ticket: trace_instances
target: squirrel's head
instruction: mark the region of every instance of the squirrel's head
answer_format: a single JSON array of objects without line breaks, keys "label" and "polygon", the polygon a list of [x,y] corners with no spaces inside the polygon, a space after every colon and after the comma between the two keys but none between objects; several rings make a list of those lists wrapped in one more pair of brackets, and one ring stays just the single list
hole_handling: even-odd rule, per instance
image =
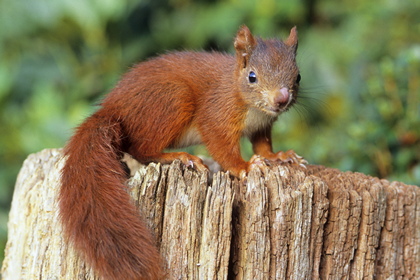
[{"label": "squirrel's head", "polygon": [[234,43],[237,63],[236,68],[236,77],[239,81],[239,88],[246,102],[251,106],[259,109],[272,116],[276,116],[282,112],[286,111],[296,100],[301,77],[296,62],[296,55],[298,44],[298,40],[296,26],[291,29],[289,37],[284,41],[273,39],[264,40],[253,36],[247,26],[242,26],[237,33]]}]

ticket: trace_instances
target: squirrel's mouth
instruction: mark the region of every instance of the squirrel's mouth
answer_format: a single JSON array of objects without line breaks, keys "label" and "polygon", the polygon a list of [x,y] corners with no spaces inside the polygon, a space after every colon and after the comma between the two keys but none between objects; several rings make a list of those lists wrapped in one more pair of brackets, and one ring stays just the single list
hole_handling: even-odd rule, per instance
[{"label": "squirrel's mouth", "polygon": [[274,117],[276,117],[282,113],[288,111],[291,106],[291,105],[293,102],[291,101],[286,104],[278,106],[271,105],[266,103],[264,104],[256,104],[256,106],[255,107],[262,111],[269,116]]},{"label": "squirrel's mouth", "polygon": [[267,106],[263,106],[265,107],[257,107],[265,113],[270,116],[275,117],[284,112],[288,110],[289,106],[281,107]]},{"label": "squirrel's mouth", "polygon": [[282,104],[279,104],[279,105],[276,110],[279,114],[280,113],[288,111],[289,108],[293,105],[294,101],[294,99],[292,95],[291,94],[289,99],[286,103]]},{"label": "squirrel's mouth", "polygon": [[269,115],[274,116],[276,116],[289,110],[290,108],[294,103],[294,99],[292,98],[290,98],[287,102],[274,105],[275,104],[267,104],[262,108],[261,109]]},{"label": "squirrel's mouth", "polygon": [[283,106],[279,107],[277,107],[269,110],[273,113],[273,114],[278,115],[287,111],[288,111],[288,110],[290,106],[286,105]]}]

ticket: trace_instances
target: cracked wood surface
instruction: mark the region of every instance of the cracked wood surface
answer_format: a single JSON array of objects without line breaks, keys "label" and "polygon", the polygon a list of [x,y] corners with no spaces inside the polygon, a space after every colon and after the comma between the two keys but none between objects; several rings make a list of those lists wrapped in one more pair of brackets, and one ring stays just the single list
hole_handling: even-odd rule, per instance
[{"label": "cracked wood surface", "polygon": [[[127,188],[139,210],[153,232],[165,260],[168,279],[420,279],[420,188],[397,182],[390,182],[358,173],[344,172],[320,166],[308,166],[307,170],[285,166],[277,166],[252,171],[245,180],[239,181],[222,172],[214,174],[211,181],[207,173],[200,173],[184,167],[178,161],[168,165],[152,164],[140,167],[127,182]],[[60,150],[53,149],[28,156],[17,179],[8,225],[9,235],[2,270],[2,279],[97,279],[62,236],[58,217],[56,197],[60,180],[60,170],[65,163]]]}]

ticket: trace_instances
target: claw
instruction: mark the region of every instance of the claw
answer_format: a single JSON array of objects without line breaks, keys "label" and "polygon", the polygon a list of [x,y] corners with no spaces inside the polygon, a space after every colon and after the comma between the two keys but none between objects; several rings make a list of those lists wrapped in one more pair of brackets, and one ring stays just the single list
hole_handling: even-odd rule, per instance
[{"label": "claw", "polygon": [[181,160],[187,168],[191,168],[199,171],[202,172],[206,170],[208,170],[208,168],[203,162],[201,159],[195,156],[191,155],[184,155],[184,157],[179,159],[181,159]]},{"label": "claw", "polygon": [[192,160],[188,160],[187,165],[186,163],[186,167],[190,167],[194,169],[194,162]]}]

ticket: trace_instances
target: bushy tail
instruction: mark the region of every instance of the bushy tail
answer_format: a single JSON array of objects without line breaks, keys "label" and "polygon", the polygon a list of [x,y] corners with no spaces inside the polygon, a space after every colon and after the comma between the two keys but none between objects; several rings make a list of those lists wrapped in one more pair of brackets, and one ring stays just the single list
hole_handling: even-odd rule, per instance
[{"label": "bushy tail", "polygon": [[122,131],[119,121],[111,121],[99,111],[83,123],[72,138],[65,149],[67,160],[62,172],[62,184],[59,196],[60,214],[65,234],[74,245],[76,249],[93,268],[98,275],[105,279],[131,280],[138,279],[161,279],[161,260],[151,234],[132,203],[124,185],[125,172],[119,160],[120,154]]}]

